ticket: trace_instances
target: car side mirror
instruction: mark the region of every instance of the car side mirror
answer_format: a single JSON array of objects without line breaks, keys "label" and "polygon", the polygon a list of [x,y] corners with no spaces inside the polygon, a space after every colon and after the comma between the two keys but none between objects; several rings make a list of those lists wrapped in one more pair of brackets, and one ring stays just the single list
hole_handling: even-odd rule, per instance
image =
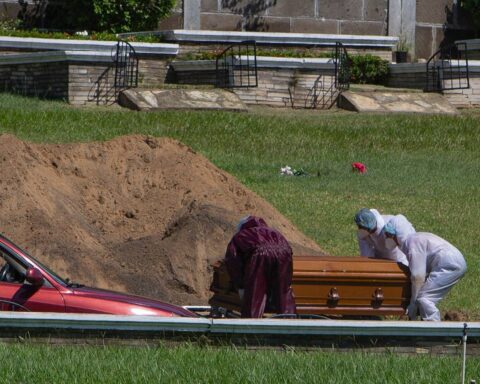
[{"label": "car side mirror", "polygon": [[32,286],[39,287],[43,285],[44,281],[43,275],[42,274],[39,269],[33,267],[29,267],[26,273],[26,278],[25,276],[26,281],[30,283]]}]

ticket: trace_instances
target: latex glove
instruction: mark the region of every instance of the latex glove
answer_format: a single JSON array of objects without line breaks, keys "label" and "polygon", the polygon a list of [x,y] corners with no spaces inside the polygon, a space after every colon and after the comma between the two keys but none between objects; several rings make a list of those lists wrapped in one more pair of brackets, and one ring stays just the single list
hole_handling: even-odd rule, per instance
[{"label": "latex glove", "polygon": [[238,289],[238,293],[241,300],[243,300],[244,294],[244,289]]},{"label": "latex glove", "polygon": [[408,316],[410,320],[415,320],[417,316],[417,305],[413,303],[414,304],[410,304],[407,308],[406,313]]}]

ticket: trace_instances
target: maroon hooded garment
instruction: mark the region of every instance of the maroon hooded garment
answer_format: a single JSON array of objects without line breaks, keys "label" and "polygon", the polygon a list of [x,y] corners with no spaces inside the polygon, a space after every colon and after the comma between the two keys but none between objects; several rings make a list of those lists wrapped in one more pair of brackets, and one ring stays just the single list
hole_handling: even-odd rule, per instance
[{"label": "maroon hooded garment", "polygon": [[245,289],[244,294],[241,313],[244,318],[261,318],[266,307],[272,312],[281,313],[296,313],[295,301],[291,287],[293,271],[292,250],[288,242],[282,234],[276,230],[267,226],[266,222],[261,217],[250,216],[233,237],[228,245],[225,257],[225,263],[230,276],[237,289]]}]

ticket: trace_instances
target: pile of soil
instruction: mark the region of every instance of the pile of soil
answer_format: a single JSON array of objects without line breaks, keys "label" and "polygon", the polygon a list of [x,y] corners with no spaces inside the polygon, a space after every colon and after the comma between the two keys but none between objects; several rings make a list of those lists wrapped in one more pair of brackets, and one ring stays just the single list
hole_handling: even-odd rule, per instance
[{"label": "pile of soil", "polygon": [[75,282],[147,296],[178,304],[202,304],[208,301],[212,273],[211,264],[224,256],[225,249],[239,219],[248,213],[263,217],[272,226],[280,230],[291,243],[296,253],[323,254],[318,245],[301,233],[271,205],[238,182],[235,178],[216,167],[205,158],[188,147],[172,139],[147,137],[138,135],[122,137],[106,142],[83,143],[63,145],[25,143],[11,135],[0,135],[0,191],[1,231],[8,237],[59,274]]}]

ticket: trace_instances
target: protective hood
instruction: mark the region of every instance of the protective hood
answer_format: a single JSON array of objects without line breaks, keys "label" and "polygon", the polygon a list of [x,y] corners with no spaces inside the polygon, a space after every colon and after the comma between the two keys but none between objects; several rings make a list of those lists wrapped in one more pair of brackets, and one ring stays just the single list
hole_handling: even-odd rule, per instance
[{"label": "protective hood", "polygon": [[396,215],[386,224],[394,229],[397,240],[401,248],[405,242],[410,235],[416,233],[416,231],[411,223],[407,220],[405,216],[401,215]]},{"label": "protective hood", "polygon": [[268,227],[264,219],[261,218],[256,216],[249,216],[244,223],[240,226],[239,230],[242,230],[255,227]]}]

